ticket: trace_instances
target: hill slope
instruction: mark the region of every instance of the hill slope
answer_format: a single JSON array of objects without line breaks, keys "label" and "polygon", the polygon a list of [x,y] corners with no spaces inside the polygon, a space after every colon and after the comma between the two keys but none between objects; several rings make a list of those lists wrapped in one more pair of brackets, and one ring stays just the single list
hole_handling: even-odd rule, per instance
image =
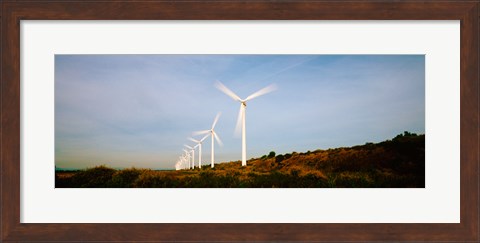
[{"label": "hill slope", "polygon": [[56,187],[162,187],[183,188],[187,187],[216,188],[233,188],[237,187],[256,188],[293,188],[338,187],[358,188],[371,187],[384,187],[395,188],[414,187],[421,188],[425,186],[425,135],[417,135],[406,132],[392,139],[375,144],[371,143],[347,148],[340,148],[301,153],[293,153],[277,155],[273,152],[260,158],[248,160],[246,167],[242,167],[240,161],[216,164],[214,170],[207,164],[200,169],[179,171],[156,171],[145,169],[128,169],[117,171],[103,166],[97,167],[66,176],[59,171],[56,175]]}]

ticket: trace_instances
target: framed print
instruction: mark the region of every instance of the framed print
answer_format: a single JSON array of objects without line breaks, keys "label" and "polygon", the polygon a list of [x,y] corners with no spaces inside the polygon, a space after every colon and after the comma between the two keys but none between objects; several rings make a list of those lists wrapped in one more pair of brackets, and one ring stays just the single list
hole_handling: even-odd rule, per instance
[{"label": "framed print", "polygon": [[253,1],[240,2],[230,1],[10,1],[1,3],[1,96],[2,240],[7,242],[30,241],[335,241],[478,241],[479,79],[479,1],[474,1],[384,1],[303,1],[287,2]]}]

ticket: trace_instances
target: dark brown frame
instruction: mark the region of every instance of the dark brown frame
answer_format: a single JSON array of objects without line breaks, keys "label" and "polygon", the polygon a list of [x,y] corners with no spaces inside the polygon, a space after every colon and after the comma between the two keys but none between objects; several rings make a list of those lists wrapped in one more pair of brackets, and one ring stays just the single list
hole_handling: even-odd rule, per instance
[{"label": "dark brown frame", "polygon": [[[0,7],[0,39],[1,49],[0,70],[1,120],[0,126],[1,186],[1,240],[6,242],[29,241],[116,241],[313,241],[468,241],[475,242],[479,241],[479,66],[479,0],[393,1],[374,0],[358,1],[311,0],[289,1],[227,1],[209,1],[98,0],[2,0]],[[20,24],[20,20],[135,20],[176,20],[180,19],[197,20],[403,20],[461,20],[461,26],[461,101],[461,158],[460,223],[456,224],[184,224],[20,224]]]}]

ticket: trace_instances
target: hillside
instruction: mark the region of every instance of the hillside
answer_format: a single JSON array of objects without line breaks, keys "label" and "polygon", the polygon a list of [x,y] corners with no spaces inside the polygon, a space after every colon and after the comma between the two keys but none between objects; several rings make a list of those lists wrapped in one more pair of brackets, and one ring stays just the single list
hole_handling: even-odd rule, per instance
[{"label": "hillside", "polygon": [[390,140],[374,144],[374,143],[345,148],[339,148],[300,153],[295,152],[291,153],[276,155],[273,151],[259,158],[249,160],[246,167],[242,167],[240,161],[216,164],[214,170],[207,164],[200,169],[179,171],[156,171],[145,169],[134,169],[116,170],[102,166],[67,174],[60,172],[56,172],[56,187],[133,187],[208,188],[321,188],[325,187],[342,188],[403,188],[408,187],[421,188],[425,186],[425,135],[418,135],[406,132]]}]

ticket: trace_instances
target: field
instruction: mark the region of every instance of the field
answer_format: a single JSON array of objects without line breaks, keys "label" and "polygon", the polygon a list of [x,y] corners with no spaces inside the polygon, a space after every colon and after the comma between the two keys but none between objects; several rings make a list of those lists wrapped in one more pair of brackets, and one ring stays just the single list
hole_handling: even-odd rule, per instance
[{"label": "field", "polygon": [[406,132],[390,140],[378,143],[367,143],[359,146],[302,152],[295,152],[284,154],[276,154],[272,151],[262,157],[248,160],[247,166],[242,167],[240,161],[235,161],[216,164],[213,169],[208,165],[204,165],[202,169],[173,171],[159,171],[148,169],[133,168],[117,170],[103,166],[99,166],[79,171],[56,171],[55,180],[55,188],[421,188],[425,187],[425,136]]}]

